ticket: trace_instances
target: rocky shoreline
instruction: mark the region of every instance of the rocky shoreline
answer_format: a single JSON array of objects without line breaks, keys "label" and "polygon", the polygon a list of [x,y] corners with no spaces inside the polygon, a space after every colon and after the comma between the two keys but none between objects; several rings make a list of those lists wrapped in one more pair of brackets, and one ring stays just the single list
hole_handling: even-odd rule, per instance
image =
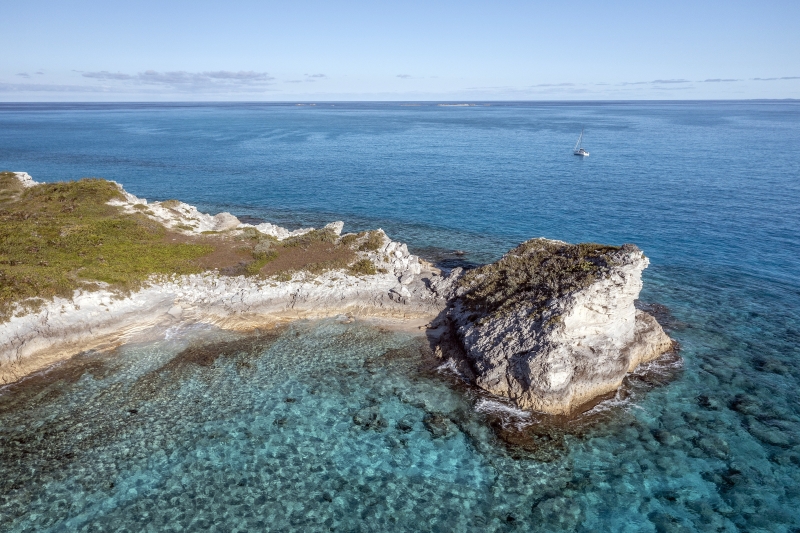
[{"label": "rocky shoreline", "polygon": [[[426,333],[437,356],[456,360],[480,389],[507,398],[522,408],[553,414],[567,414],[581,404],[619,387],[626,373],[674,348],[672,342],[652,316],[633,307],[641,287],[641,273],[649,262],[639,249],[628,245],[581,258],[583,271],[602,265],[579,285],[564,285],[562,293],[549,295],[546,302],[536,302],[537,288],[505,294],[500,289],[494,293],[502,306],[513,300],[515,307],[500,314],[476,308],[470,287],[481,273],[479,268],[467,275],[460,269],[443,272],[408,251],[407,245],[390,240],[381,230],[374,231],[371,246],[358,248],[355,257],[374,266],[367,274],[339,268],[317,273],[298,271],[288,277],[228,275],[213,270],[198,274],[154,276],[142,288],[127,295],[105,288],[76,291],[72,298],[56,297],[33,312],[16,313],[0,325],[0,384],[11,383],[82,351],[120,345],[150,329],[200,321],[224,328],[245,330],[291,320],[344,315],[358,319],[379,317],[427,323]],[[312,233],[312,228],[291,231],[269,224],[244,224],[231,214],[208,215],[183,202],[149,202],[131,195],[118,186],[125,198],[108,202],[128,214],[144,215],[175,232],[192,235],[254,231],[279,241]],[[496,263],[483,268],[509,266],[509,257],[522,259],[513,268],[529,268],[531,261],[547,264],[541,250],[572,250],[566,243],[538,239],[522,253],[513,251]],[[359,235],[341,235],[343,224],[337,221],[322,229],[338,241],[358,241]],[[572,264],[562,258],[556,280],[566,279]],[[15,174],[25,188],[37,185],[26,173]]]}]

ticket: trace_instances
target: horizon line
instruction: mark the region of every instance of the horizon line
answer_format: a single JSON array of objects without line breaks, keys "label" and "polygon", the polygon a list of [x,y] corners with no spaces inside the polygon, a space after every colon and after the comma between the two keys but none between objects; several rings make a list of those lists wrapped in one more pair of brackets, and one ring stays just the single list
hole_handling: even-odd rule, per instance
[{"label": "horizon line", "polygon": [[457,99],[435,100],[117,100],[97,100],[93,101],[79,100],[49,100],[4,101],[0,100],[0,106],[12,104],[191,104],[295,104],[344,104],[369,103],[400,104],[404,103],[425,104],[481,104],[538,103],[552,104],[557,103],[698,103],[725,102],[787,102],[800,101],[800,98],[709,98],[707,99],[628,99],[546,100],[523,99],[505,100],[463,100]]}]

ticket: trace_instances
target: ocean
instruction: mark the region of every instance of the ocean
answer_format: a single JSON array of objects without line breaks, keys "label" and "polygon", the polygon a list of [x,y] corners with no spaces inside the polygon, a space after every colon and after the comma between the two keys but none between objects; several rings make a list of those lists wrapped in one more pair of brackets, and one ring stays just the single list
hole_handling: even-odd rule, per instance
[{"label": "ocean", "polygon": [[[800,522],[800,164],[793,147],[800,146],[800,102],[788,101],[694,102],[477,103],[473,106],[444,106],[433,103],[202,104],[0,104],[0,170],[27,171],[39,182],[102,176],[149,200],[179,199],[212,213],[224,211],[293,228],[344,220],[346,232],[380,227],[423,257],[446,267],[492,262],[521,241],[540,236],[572,242],[636,243],[650,259],[639,303],[655,312],[680,347],[680,358],[658,361],[629,376],[622,391],[574,421],[556,420],[521,412],[465,386],[456,376],[426,359],[419,338],[400,332],[330,320],[299,322],[284,330],[237,334],[203,326],[182,327],[108,353],[87,353],[38,378],[0,390],[0,531],[798,531]],[[588,158],[575,157],[571,150],[583,128]]]}]

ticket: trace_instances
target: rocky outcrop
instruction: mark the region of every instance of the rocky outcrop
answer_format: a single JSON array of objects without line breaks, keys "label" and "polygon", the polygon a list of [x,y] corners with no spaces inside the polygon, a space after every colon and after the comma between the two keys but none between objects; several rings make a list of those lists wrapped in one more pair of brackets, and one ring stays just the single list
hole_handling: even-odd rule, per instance
[{"label": "rocky outcrop", "polygon": [[[405,244],[391,241],[381,229],[368,233],[337,237],[369,246],[358,246],[357,256],[372,263],[375,274],[359,275],[344,269],[315,275],[300,271],[287,280],[221,275],[217,270],[195,275],[154,278],[142,289],[126,297],[108,290],[77,291],[71,299],[55,298],[37,311],[17,314],[0,325],[0,384],[7,383],[85,349],[129,341],[141,332],[188,323],[203,322],[231,328],[257,327],[275,320],[323,317],[347,313],[361,317],[438,318],[428,333],[434,341],[442,331],[453,331],[473,369],[475,384],[488,392],[511,399],[521,408],[566,415],[583,403],[619,387],[625,374],[671,349],[673,344],[653,317],[633,307],[642,285],[641,274],[649,261],[636,246],[613,247],[536,239],[522,244],[495,263],[465,272],[459,268],[446,275],[410,252]],[[311,228],[292,231],[267,223],[252,227],[226,212],[211,216],[179,201],[149,202],[131,195],[118,185],[125,199],[110,202],[128,212],[139,212],[174,230],[187,233],[248,232],[253,227],[280,240],[310,232]],[[344,223],[335,221],[324,228],[340,236]],[[37,184],[26,173],[15,173],[25,187]]]},{"label": "rocky outcrop", "polygon": [[[405,244],[391,241],[381,229],[372,232],[377,241],[374,249],[356,252],[359,258],[370,260],[378,271],[372,275],[355,275],[345,270],[330,271],[317,275],[298,271],[288,280],[239,276],[225,276],[216,271],[184,276],[155,277],[142,289],[126,296],[108,290],[76,291],[71,299],[55,298],[35,312],[20,312],[0,325],[0,384],[10,382],[82,350],[125,342],[142,332],[156,326],[169,327],[184,323],[202,322],[232,328],[248,328],[286,319],[315,318],[345,314],[363,317],[420,318],[430,320],[446,306],[446,297],[428,288],[431,284],[442,284],[439,271],[409,252]],[[129,212],[141,212],[169,227],[179,223],[190,227],[187,232],[238,230],[252,226],[240,223],[232,214],[224,213],[213,216],[201,213],[193,206],[174,201],[149,203],[126,192],[120,187],[126,200],[111,202]],[[267,223],[269,233],[279,239],[304,233],[312,230],[290,231]],[[336,235],[342,234],[343,222],[334,222],[324,227]],[[29,176],[16,174],[23,184],[36,184]],[[265,224],[255,227],[265,230]]]},{"label": "rocky outcrop", "polygon": [[[111,200],[110,204],[121,208],[128,213],[141,213],[169,228],[186,234],[217,233],[238,229],[254,227],[261,233],[274,237],[278,240],[283,240],[290,237],[298,236],[311,232],[315,228],[303,228],[295,230],[289,230],[270,223],[264,223],[255,225],[243,223],[235,216],[227,212],[211,215],[200,212],[195,206],[176,200],[150,202],[127,192],[120,184],[116,183],[123,195],[125,200]],[[335,222],[327,227],[338,227],[337,235],[342,230],[343,222]],[[31,180],[31,185],[37,184]]]},{"label": "rocky outcrop", "polygon": [[13,172],[13,173],[22,186],[26,188],[31,187],[37,184],[30,175],[26,172]]},{"label": "rocky outcrop", "polygon": [[449,315],[464,350],[476,373],[475,383],[488,392],[511,399],[520,407],[553,414],[569,414],[582,404],[619,387],[626,373],[672,349],[673,343],[653,317],[633,307],[642,286],[641,274],[649,261],[639,249],[631,245],[618,248],[589,245],[570,245],[561,242],[537,239],[523,244],[496,263],[471,271],[459,281]]},{"label": "rocky outcrop", "polygon": [[302,318],[317,318],[346,314],[362,317],[378,317],[431,320],[446,304],[446,299],[427,288],[431,281],[441,278],[440,274],[410,253],[404,244],[393,242],[384,235],[384,244],[376,251],[365,253],[383,271],[374,275],[356,276],[343,271],[331,271],[316,276],[301,271],[287,281],[257,278],[222,276],[218,272],[154,279],[147,287],[125,297],[107,290],[77,292],[72,299],[56,298],[38,311],[13,317],[0,325],[0,384],[10,382],[59,360],[86,349],[126,342],[144,330],[158,326],[162,329],[184,323],[202,322],[228,328],[246,329],[277,321]]}]

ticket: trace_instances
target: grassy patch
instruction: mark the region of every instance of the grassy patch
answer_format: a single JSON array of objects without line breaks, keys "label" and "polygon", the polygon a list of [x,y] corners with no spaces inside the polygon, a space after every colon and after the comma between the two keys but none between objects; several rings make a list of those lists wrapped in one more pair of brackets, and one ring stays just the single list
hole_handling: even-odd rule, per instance
[{"label": "grassy patch", "polygon": [[279,281],[287,281],[296,272],[302,271],[314,274],[319,274],[331,270],[346,269],[355,259],[354,251],[340,242],[337,234],[329,229],[314,230],[305,234],[278,241],[275,237],[263,234],[255,228],[245,228],[240,235],[241,248],[252,256],[253,260],[243,267],[239,273],[250,276],[276,276]]},{"label": "grassy patch", "polygon": [[[15,305],[21,302],[28,310],[56,296],[70,297],[77,288],[94,289],[100,282],[109,284],[111,288],[125,292],[138,288],[152,274],[185,274],[216,268],[225,275],[276,276],[278,280],[289,280],[294,272],[303,271],[318,274],[331,270],[346,270],[355,275],[372,275],[379,271],[370,260],[357,261],[356,244],[361,249],[377,249],[384,240],[379,232],[362,233],[352,239],[340,239],[336,233],[326,228],[281,241],[250,227],[238,232],[206,232],[188,235],[169,229],[144,215],[151,212],[144,204],[135,206],[136,212],[129,214],[107,202],[113,199],[124,200],[123,196],[116,184],[100,179],[88,179],[23,188],[12,172],[0,173],[0,321],[8,319]],[[176,200],[160,203],[164,207],[175,209],[180,203]],[[179,224],[178,229],[192,229],[189,225]]]},{"label": "grassy patch", "polygon": [[345,235],[339,239],[340,246],[354,247],[359,251],[377,251],[384,245],[384,238],[382,232],[378,231],[366,231],[355,234],[349,234]]},{"label": "grassy patch", "polygon": [[0,178],[0,295],[0,320],[8,318],[13,303],[33,298],[49,299],[55,296],[70,297],[75,289],[93,286],[93,282],[105,282],[118,289],[129,290],[137,287],[152,274],[190,273],[200,270],[194,260],[212,251],[211,245],[169,242],[167,229],[140,214],[125,214],[117,207],[106,205],[110,199],[124,199],[118,187],[106,180],[94,179],[37,185],[23,190],[11,173],[1,173]]},{"label": "grassy patch", "polygon": [[340,245],[349,247],[353,245],[361,236],[365,235],[365,233],[361,233],[357,234],[347,234],[341,237],[339,241]]},{"label": "grassy patch", "polygon": [[178,200],[170,199],[172,200],[166,200],[160,203],[161,207],[168,209],[172,209],[173,210],[180,206],[181,202]]},{"label": "grassy patch", "polygon": [[282,243],[283,247],[288,248],[293,247],[308,248],[316,244],[323,243],[335,243],[339,240],[339,236],[332,230],[328,229],[320,229],[316,230],[313,230],[305,234],[285,239]]},{"label": "grassy patch", "polygon": [[379,231],[371,231],[367,233],[366,238],[359,246],[359,251],[377,251],[383,246],[384,240],[382,233]]},{"label": "grassy patch", "polygon": [[509,252],[497,262],[468,271],[459,281],[459,286],[464,292],[462,298],[468,308],[476,312],[480,317],[501,316],[527,306],[532,307],[531,319],[539,319],[549,300],[587,287],[595,281],[607,275],[611,267],[620,263],[623,255],[636,248],[631,245],[620,247],[588,243],[574,245],[549,241],[545,239],[533,239],[522,244]]},{"label": "grassy patch", "polygon": [[374,275],[378,272],[373,262],[368,259],[362,259],[350,265],[348,269],[350,274],[355,275]]},{"label": "grassy patch", "polygon": [[20,194],[24,189],[22,185],[12,172],[0,172],[0,207],[5,203],[10,202],[18,198]]}]

